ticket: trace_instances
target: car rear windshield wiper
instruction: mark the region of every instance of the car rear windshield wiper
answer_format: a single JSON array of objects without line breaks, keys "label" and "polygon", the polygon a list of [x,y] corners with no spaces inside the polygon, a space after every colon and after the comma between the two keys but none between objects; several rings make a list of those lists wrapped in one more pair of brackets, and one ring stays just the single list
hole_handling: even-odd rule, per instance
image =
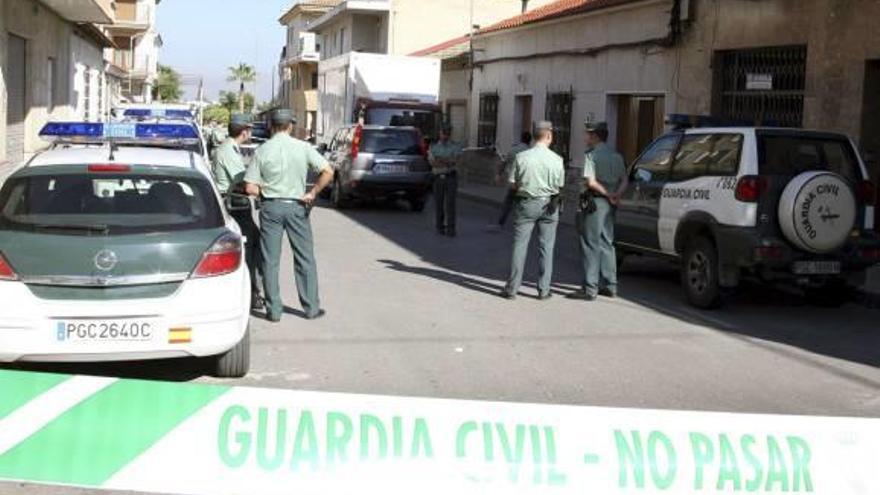
[{"label": "car rear windshield wiper", "polygon": [[33,227],[37,230],[52,230],[57,231],[78,232],[89,233],[106,234],[109,230],[109,226],[101,224],[81,225],[75,225],[67,224],[63,225],[51,224],[38,224]]}]

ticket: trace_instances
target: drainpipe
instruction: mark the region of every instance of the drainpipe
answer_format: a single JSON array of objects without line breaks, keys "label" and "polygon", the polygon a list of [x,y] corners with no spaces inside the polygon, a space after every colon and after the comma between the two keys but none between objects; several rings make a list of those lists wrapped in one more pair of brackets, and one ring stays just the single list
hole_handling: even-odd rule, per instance
[{"label": "drainpipe", "polygon": [[529,0],[522,0],[522,7],[521,12],[524,13],[528,10],[528,6]]}]

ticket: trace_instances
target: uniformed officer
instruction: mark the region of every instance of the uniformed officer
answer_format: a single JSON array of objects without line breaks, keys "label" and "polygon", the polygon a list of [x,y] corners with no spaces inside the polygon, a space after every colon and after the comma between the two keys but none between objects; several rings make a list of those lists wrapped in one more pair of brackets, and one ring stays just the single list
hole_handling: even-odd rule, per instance
[{"label": "uniformed officer", "polygon": [[216,151],[225,139],[219,124],[217,121],[212,119],[209,124],[209,130],[206,137],[209,155],[209,159],[213,162],[216,158]]},{"label": "uniformed officer", "polygon": [[[240,148],[244,144],[250,140],[252,126],[249,116],[241,114],[232,115],[228,129],[228,136],[216,150],[216,155],[213,166],[213,171],[216,183],[221,195],[226,197],[231,193],[244,194],[244,178],[246,170]],[[238,198],[234,196],[229,200],[240,204],[243,209],[235,209],[229,212],[239,225],[243,234],[246,238],[245,259],[250,272],[252,290],[251,305],[252,309],[263,309],[263,302],[257,274],[261,270],[259,248],[259,229],[253,219],[253,213],[250,201],[245,198]]]},{"label": "uniformed officer", "polygon": [[[516,156],[520,153],[531,148],[532,142],[532,133],[527,131],[521,134],[520,142],[512,147],[503,161],[496,178],[496,182],[501,183],[506,183],[515,160]],[[515,194],[513,190],[509,189],[502,205],[502,210],[497,222],[497,226],[491,226],[497,231],[504,227],[513,208],[515,199]]]},{"label": "uniformed officer", "polygon": [[514,218],[514,237],[510,276],[501,296],[510,299],[514,299],[522,282],[524,267],[533,230],[537,225],[539,240],[539,256],[540,272],[538,285],[539,299],[544,300],[551,298],[550,288],[553,270],[554,249],[559,216],[559,205],[560,195],[565,183],[565,172],[563,159],[549,148],[553,139],[552,123],[544,121],[537,124],[534,144],[532,148],[517,154],[508,179],[511,188],[515,195]]},{"label": "uniformed officer", "polygon": [[456,236],[456,224],[457,162],[462,152],[462,146],[451,140],[452,127],[448,124],[444,124],[441,129],[439,140],[430,147],[429,154],[429,159],[434,177],[434,184],[433,188],[436,210],[436,228],[439,234],[452,237]]},{"label": "uniformed officer", "polygon": [[[271,112],[272,137],[257,149],[254,159],[245,176],[248,194],[262,197],[263,203],[260,216],[261,226],[261,248],[267,319],[273,322],[280,321],[284,308],[279,285],[279,270],[283,236],[286,231],[294,256],[295,279],[301,305],[308,320],[322,317],[326,313],[320,306],[318,291],[318,277],[310,218],[311,209],[319,193],[332,182],[334,173],[327,160],[310,145],[291,136],[295,119],[289,109],[278,109]],[[311,171],[319,174],[314,186],[307,191],[307,175]]]},{"label": "uniformed officer", "polygon": [[597,210],[593,213],[579,212],[578,219],[579,240],[583,269],[583,280],[581,289],[568,295],[568,298],[592,301],[599,295],[610,297],[617,297],[617,269],[614,242],[614,230],[615,210],[621,196],[628,186],[625,162],[622,156],[606,144],[608,133],[607,124],[603,122],[593,125],[587,121],[585,139],[588,151],[586,155],[583,175],[585,188],[589,188],[593,193]]}]

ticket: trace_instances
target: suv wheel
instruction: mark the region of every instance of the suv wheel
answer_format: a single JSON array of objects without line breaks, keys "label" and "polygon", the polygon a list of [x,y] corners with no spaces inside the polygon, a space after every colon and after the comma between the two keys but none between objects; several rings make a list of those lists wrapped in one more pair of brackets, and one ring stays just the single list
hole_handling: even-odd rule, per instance
[{"label": "suv wheel", "polygon": [[250,362],[250,333],[248,327],[241,341],[234,347],[225,353],[215,358],[214,376],[222,378],[238,378],[243,377],[248,373]]},{"label": "suv wheel", "polygon": [[349,207],[349,202],[344,193],[340,181],[337,177],[334,181],[331,193],[331,201],[334,207],[338,209],[343,209]]},{"label": "suv wheel", "polygon": [[703,309],[718,308],[721,304],[721,289],[719,283],[719,272],[718,255],[714,243],[705,237],[699,236],[692,239],[687,243],[682,261],[681,275],[683,287],[688,301],[691,305]]}]

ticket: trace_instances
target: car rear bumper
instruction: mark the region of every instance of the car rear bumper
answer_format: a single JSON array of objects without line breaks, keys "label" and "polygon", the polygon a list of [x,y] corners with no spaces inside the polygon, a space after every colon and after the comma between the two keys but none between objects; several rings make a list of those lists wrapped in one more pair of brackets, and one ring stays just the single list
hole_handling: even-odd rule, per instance
[{"label": "car rear bumper", "polygon": [[[736,285],[724,282],[744,269],[766,280],[797,280],[804,283],[825,280],[829,278],[847,278],[854,284],[860,284],[868,268],[878,263],[877,251],[880,247],[880,238],[873,232],[866,233],[861,237],[852,239],[842,248],[834,253],[825,255],[804,252],[794,248],[782,238],[762,236],[752,228],[724,227],[719,226],[714,229],[719,252],[719,263],[722,273],[722,285]],[[839,262],[840,274],[829,273],[811,274],[797,273],[794,268],[799,262]]]},{"label": "car rear bumper", "polygon": [[[21,282],[0,282],[0,300],[4,300],[4,310],[0,316],[0,362],[30,361],[45,362],[80,362],[119,361],[193,356],[203,357],[221,354],[235,346],[244,336],[249,320],[250,292],[246,268],[230,275],[198,280],[187,280],[172,296],[156,299],[105,301],[97,300],[53,301],[39,299]],[[119,322],[150,321],[150,337],[139,340],[104,339],[100,340],[79,340],[60,336],[59,326],[74,323],[98,323],[108,321]]]},{"label": "car rear bumper", "polygon": [[348,193],[353,196],[360,197],[379,197],[401,195],[421,196],[427,194],[430,190],[432,182],[432,176],[430,172],[426,172],[399,174],[374,174],[370,172],[356,172],[351,174],[347,186]]}]

